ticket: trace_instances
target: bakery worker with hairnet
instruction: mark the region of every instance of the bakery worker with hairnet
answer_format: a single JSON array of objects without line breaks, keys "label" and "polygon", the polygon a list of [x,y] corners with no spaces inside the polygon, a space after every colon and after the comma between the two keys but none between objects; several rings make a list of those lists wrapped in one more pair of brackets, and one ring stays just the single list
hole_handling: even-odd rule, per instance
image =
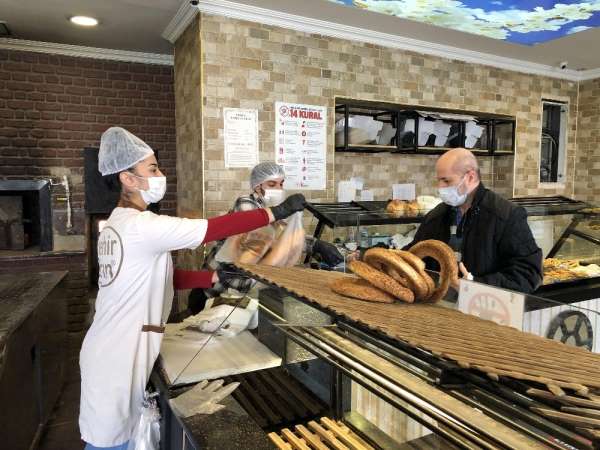
[{"label": "bakery worker with hairnet", "polygon": [[[261,162],[253,168],[250,175],[250,187],[251,191],[249,195],[237,198],[231,211],[249,211],[279,204],[285,199],[285,192],[284,188],[285,174],[281,166],[273,162]],[[207,298],[216,297],[228,287],[234,288],[242,292],[247,291],[251,286],[251,280],[241,278],[237,280],[230,280],[229,286],[217,283],[209,290],[193,289],[188,299],[190,311],[195,314],[203,309]],[[343,257],[334,245],[314,238],[310,236],[305,236],[304,253],[315,258],[332,267],[343,261]],[[224,261],[218,255],[225,241],[221,241],[213,247],[205,260],[204,268],[216,270],[223,266],[223,262],[232,262],[234,261]]]},{"label": "bakery worker with hairnet", "polygon": [[305,198],[300,194],[293,195],[277,206],[230,214],[208,219],[188,219],[155,214],[147,210],[147,206],[162,199],[166,190],[166,179],[160,170],[153,150],[142,140],[122,128],[112,127],[105,131],[101,138],[98,160],[99,170],[109,185],[120,192],[120,200],[107,221],[98,241],[99,287],[92,324],[85,337],[80,354],[81,394],[79,423],[82,439],[87,443],[86,449],[102,448],[125,449],[138,420],[147,382],[160,349],[165,324],[172,304],[173,294],[173,267],[170,252],[186,248],[193,249],[207,242],[220,240],[228,236],[263,227],[274,221],[281,220],[305,208]]}]

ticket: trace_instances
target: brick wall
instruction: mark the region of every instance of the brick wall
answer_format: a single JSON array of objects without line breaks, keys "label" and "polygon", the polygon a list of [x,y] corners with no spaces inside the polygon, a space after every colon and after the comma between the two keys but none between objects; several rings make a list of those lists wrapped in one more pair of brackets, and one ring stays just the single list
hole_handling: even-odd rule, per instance
[{"label": "brick wall", "polygon": [[600,205],[600,90],[600,78],[580,83],[579,100],[579,111],[577,127],[577,150],[575,196],[579,199],[590,202],[596,205]]},{"label": "brick wall", "polygon": [[173,67],[96,60],[55,55],[0,50],[0,178],[8,179],[61,177],[66,174],[72,184],[71,194],[72,206],[78,223],[82,226],[84,194],[83,183],[83,147],[98,146],[100,136],[108,127],[116,125],[125,127],[144,140],[158,152],[161,166],[168,178],[168,190],[163,206],[166,212],[174,213],[176,204],[175,141]]}]

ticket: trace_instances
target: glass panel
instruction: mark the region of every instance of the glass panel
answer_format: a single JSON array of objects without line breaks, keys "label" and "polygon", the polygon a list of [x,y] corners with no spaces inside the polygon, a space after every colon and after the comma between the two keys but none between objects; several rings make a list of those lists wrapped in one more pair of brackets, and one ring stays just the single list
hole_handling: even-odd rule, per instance
[{"label": "glass panel", "polygon": [[497,121],[495,123],[495,153],[514,153],[513,142],[513,122],[509,121],[505,122]]}]

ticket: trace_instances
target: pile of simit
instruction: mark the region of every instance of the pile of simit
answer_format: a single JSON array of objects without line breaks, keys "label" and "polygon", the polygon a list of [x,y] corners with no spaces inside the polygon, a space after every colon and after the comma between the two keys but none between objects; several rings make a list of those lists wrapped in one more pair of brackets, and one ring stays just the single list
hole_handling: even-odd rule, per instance
[{"label": "pile of simit", "polygon": [[[434,303],[443,299],[450,285],[457,283],[458,277],[457,261],[453,250],[445,243],[435,240],[425,240],[416,244],[408,251],[378,248],[373,248],[366,251],[362,261],[353,261],[348,264],[348,268],[360,278],[341,277],[330,284],[330,288],[335,292],[345,296],[369,301],[390,303],[399,300],[409,303],[417,302],[424,303]],[[439,280],[437,286],[425,270],[424,258],[431,258],[437,261],[440,267]]]}]

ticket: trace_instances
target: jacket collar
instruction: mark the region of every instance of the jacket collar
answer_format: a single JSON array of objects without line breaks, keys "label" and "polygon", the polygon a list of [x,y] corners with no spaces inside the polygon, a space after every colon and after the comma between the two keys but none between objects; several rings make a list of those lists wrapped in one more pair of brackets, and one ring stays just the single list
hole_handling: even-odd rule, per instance
[{"label": "jacket collar", "polygon": [[487,190],[484,185],[481,181],[480,182],[477,188],[476,188],[474,197],[470,208],[477,207],[478,207],[481,202],[483,199]]}]

